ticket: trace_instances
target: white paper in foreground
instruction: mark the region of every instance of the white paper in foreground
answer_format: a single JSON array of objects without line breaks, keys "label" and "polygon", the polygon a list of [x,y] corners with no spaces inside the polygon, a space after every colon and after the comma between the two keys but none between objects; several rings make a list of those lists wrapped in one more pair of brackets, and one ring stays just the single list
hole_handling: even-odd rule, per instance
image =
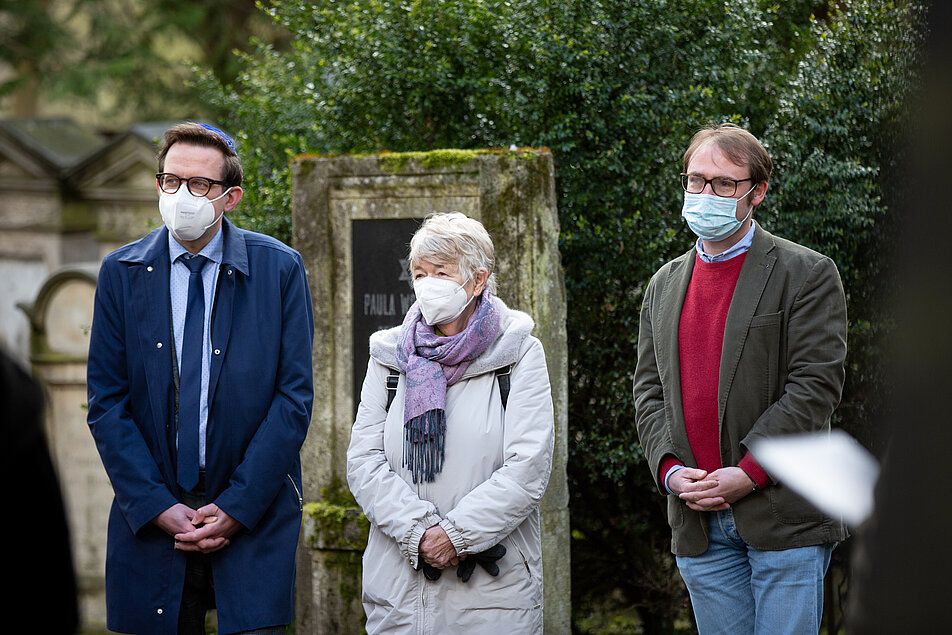
[{"label": "white paper in foreground", "polygon": [[873,512],[874,488],[879,472],[879,465],[873,456],[845,431],[835,429],[828,433],[814,433],[763,439],[753,444],[750,450],[756,460],[772,477],[788,486],[828,515],[842,518],[849,526],[857,527]]}]

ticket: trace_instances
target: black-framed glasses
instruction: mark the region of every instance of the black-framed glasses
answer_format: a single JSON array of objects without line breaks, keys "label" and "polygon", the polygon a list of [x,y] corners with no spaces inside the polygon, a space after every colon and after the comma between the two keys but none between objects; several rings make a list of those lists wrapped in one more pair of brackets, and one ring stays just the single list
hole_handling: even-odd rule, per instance
[{"label": "black-framed glasses", "polygon": [[185,178],[172,173],[157,173],[156,178],[159,186],[162,191],[169,194],[175,194],[184,182],[188,190],[193,196],[205,196],[210,190],[213,185],[218,185],[225,186],[225,182],[204,177],[193,177]]},{"label": "black-framed glasses", "polygon": [[752,181],[751,177],[737,180],[726,177],[716,177],[709,180],[698,174],[680,173],[682,187],[685,192],[696,194],[701,193],[709,183],[714,194],[721,197],[731,197],[735,195],[738,184],[747,181]]}]

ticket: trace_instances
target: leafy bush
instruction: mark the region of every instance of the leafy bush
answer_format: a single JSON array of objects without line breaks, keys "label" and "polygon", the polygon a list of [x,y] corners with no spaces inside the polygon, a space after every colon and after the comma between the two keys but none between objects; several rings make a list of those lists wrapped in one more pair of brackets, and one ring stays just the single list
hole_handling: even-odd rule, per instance
[{"label": "leafy bush", "polygon": [[659,497],[654,491],[634,429],[631,389],[642,290],[650,275],[665,261],[687,249],[694,239],[680,219],[679,159],[692,133],[704,123],[731,120],[745,125],[765,141],[779,167],[759,219],[772,231],[822,250],[838,262],[848,287],[851,317],[850,390],[844,398],[842,424],[862,431],[872,415],[862,404],[881,390],[876,339],[885,318],[871,307],[884,272],[878,256],[892,229],[887,186],[894,140],[882,131],[896,125],[913,75],[921,11],[916,3],[839,2],[835,11],[809,0],[774,3],[764,0],[670,2],[655,0],[537,0],[530,2],[495,0],[324,0],[314,3],[280,0],[266,10],[292,34],[290,49],[281,52],[261,42],[234,86],[219,87],[209,75],[199,83],[230,116],[229,128],[237,130],[249,179],[239,221],[289,240],[290,204],[288,159],[302,152],[341,153],[519,146],[548,146],[555,155],[563,262],[568,296],[570,480],[573,547],[573,602],[580,616],[591,600],[615,597],[620,605],[637,607],[646,632],[671,632],[687,603],[668,550],[669,534]]},{"label": "leafy bush", "polygon": [[911,91],[917,83],[925,32],[925,12],[921,3],[887,3],[864,0],[852,2],[832,13],[828,21],[813,24],[813,47],[803,56],[767,134],[778,163],[770,224],[779,232],[830,256],[838,264],[848,296],[850,319],[848,373],[843,402],[836,415],[840,424],[879,453],[882,441],[870,425],[880,415],[888,390],[881,353],[892,323],[884,298],[891,297],[891,250],[903,225],[892,210],[901,208],[902,196],[913,195],[903,187],[901,172],[910,125],[909,110]]}]

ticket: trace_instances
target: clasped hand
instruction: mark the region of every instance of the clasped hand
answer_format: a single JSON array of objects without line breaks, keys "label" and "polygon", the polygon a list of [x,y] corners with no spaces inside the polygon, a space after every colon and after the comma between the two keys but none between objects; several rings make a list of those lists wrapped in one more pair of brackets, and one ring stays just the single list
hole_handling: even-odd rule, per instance
[{"label": "clasped hand", "polygon": [[230,537],[241,528],[241,524],[214,504],[209,504],[195,510],[181,503],[177,503],[157,516],[153,522],[175,539],[175,550],[211,553],[230,545]]},{"label": "clasped hand", "polygon": [[734,503],[753,491],[751,478],[739,467],[726,467],[710,472],[695,468],[684,467],[674,472],[668,480],[668,487],[674,492],[692,509],[698,511],[713,511],[726,510]]},{"label": "clasped hand", "polygon": [[451,566],[458,566],[460,559],[465,559],[465,555],[461,557],[457,555],[456,550],[443,528],[438,525],[433,525],[424,532],[419,544],[419,554],[428,565],[441,570]]}]

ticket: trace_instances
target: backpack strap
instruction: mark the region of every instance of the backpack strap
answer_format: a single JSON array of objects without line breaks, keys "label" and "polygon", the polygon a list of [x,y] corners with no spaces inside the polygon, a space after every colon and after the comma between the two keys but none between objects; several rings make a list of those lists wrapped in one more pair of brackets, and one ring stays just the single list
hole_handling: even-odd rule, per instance
[{"label": "backpack strap", "polygon": [[390,367],[386,382],[386,386],[388,394],[387,397],[387,401],[385,411],[388,411],[396,395],[399,379],[399,371]]},{"label": "backpack strap", "polygon": [[506,408],[510,389],[510,376],[512,368],[512,364],[504,367],[496,369],[495,374],[499,386],[502,404],[504,409]]},{"label": "backpack strap", "polygon": [[[510,377],[512,364],[495,370],[495,375],[499,386],[501,399],[504,410],[507,405],[510,388]],[[396,395],[400,373],[395,369],[390,368],[386,379],[387,401],[385,411],[388,411]]]}]

